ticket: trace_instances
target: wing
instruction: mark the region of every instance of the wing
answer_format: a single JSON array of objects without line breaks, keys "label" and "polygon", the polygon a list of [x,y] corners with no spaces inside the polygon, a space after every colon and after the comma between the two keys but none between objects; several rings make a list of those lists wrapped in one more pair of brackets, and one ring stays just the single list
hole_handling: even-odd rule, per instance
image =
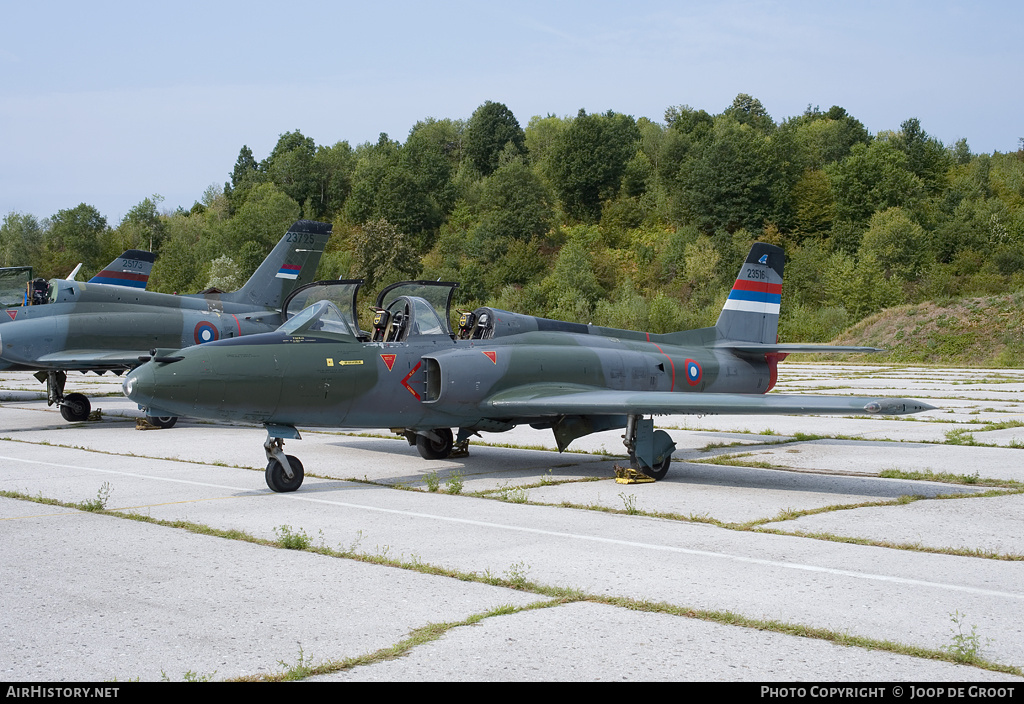
[{"label": "wing", "polygon": [[884,353],[886,349],[862,346],[847,346],[793,343],[775,344],[764,344],[726,341],[714,344],[717,349],[727,349],[735,353],[748,354],[782,353],[786,354],[799,353],[815,353],[819,354],[836,353]]},{"label": "wing", "polygon": [[141,363],[138,357],[149,354],[149,350],[66,350],[42,356],[33,362],[33,368],[69,370],[81,370],[122,369],[133,368]]},{"label": "wing", "polygon": [[799,395],[769,394],[765,395],[682,392],[653,392],[621,391],[566,385],[527,385],[500,392],[483,402],[481,410],[495,417],[536,417],[566,415],[671,415],[700,414],[705,415],[726,414],[749,415],[839,415],[862,414],[877,415],[902,415],[934,409],[931,405],[913,399],[878,397]]}]

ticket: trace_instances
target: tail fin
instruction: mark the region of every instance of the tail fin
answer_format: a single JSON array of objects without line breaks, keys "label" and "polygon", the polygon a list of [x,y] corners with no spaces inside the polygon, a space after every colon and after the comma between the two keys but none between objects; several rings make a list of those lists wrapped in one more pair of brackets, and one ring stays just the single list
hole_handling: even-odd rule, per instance
[{"label": "tail fin", "polygon": [[155,257],[153,253],[143,250],[131,249],[126,251],[109,264],[100,272],[89,280],[88,283],[107,284],[118,285],[142,289],[147,287]]},{"label": "tail fin", "polygon": [[783,281],[784,253],[781,248],[763,243],[754,243],[743,265],[715,326],[720,338],[771,345],[776,344]]},{"label": "tail fin", "polygon": [[230,293],[221,294],[221,300],[279,309],[287,295],[297,288],[311,282],[314,277],[327,241],[332,231],[332,224],[306,220],[301,220],[294,223],[265,260],[240,290]]}]

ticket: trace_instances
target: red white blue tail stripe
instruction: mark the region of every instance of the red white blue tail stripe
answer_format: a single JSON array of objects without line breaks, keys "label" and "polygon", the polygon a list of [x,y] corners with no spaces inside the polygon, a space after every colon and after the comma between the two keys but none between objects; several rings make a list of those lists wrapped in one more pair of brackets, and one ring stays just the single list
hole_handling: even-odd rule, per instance
[{"label": "red white blue tail stripe", "polygon": [[100,272],[88,281],[88,283],[125,286],[140,289],[146,289],[155,259],[155,255],[148,251],[131,249],[125,252],[109,264]]},{"label": "red white blue tail stripe", "polygon": [[109,284],[145,289],[148,283],[149,275],[129,272],[106,269],[90,279],[88,283]]},{"label": "red white blue tail stripe", "polygon": [[765,281],[753,281],[737,279],[724,307],[729,310],[775,315],[779,315],[781,302],[782,285],[769,283]]},{"label": "red white blue tail stripe", "polygon": [[280,269],[276,275],[276,278],[297,279],[301,272],[302,266],[299,264],[284,264]]}]

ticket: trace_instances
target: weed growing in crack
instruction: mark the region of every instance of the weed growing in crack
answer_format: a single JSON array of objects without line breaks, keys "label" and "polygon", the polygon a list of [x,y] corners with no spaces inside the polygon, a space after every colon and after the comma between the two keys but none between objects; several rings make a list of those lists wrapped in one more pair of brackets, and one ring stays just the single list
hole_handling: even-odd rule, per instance
[{"label": "weed growing in crack", "polygon": [[462,492],[464,484],[461,474],[457,472],[453,472],[449,477],[446,484],[446,491],[450,494],[459,494]]},{"label": "weed growing in crack", "polygon": [[435,494],[438,490],[440,485],[440,480],[436,471],[432,471],[425,476],[425,481],[428,491]]},{"label": "weed growing in crack", "polygon": [[103,511],[105,509],[112,491],[112,485],[108,482],[104,482],[97,492],[96,498],[91,500],[81,502],[77,505],[81,510],[93,512]]},{"label": "weed growing in crack", "polygon": [[[963,615],[957,610],[949,616],[956,627],[951,629],[952,641],[950,645],[940,647],[959,662],[970,663],[979,659],[982,646],[981,638],[977,633],[977,626],[972,624],[970,634],[964,634]],[[991,644],[990,639],[985,639],[985,645]]]},{"label": "weed growing in crack", "polygon": [[282,525],[273,529],[278,536],[278,542],[280,546],[287,549],[300,550],[305,550],[310,548],[312,544],[312,540],[302,529],[294,530],[288,525]]}]

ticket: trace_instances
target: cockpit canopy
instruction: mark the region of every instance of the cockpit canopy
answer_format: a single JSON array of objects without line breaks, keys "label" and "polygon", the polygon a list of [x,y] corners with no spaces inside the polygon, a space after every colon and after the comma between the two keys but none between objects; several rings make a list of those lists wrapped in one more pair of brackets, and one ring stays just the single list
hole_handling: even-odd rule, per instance
[{"label": "cockpit canopy", "polygon": [[[375,305],[371,307],[372,315],[371,330],[365,333],[360,327],[356,297],[363,280],[339,280],[313,283],[295,290],[286,300],[282,308],[283,317],[287,320],[280,330],[294,335],[321,330],[349,335],[363,341],[400,342],[412,337],[435,336],[454,337],[449,322],[451,297],[458,283],[422,281],[401,282],[385,288],[378,296]],[[330,302],[330,306],[319,305]]]},{"label": "cockpit canopy", "polygon": [[360,337],[358,329],[354,328],[343,312],[332,302],[328,300],[320,300],[306,307],[278,328],[278,331],[293,336],[310,335],[320,332],[324,332],[349,336],[355,339]]}]

